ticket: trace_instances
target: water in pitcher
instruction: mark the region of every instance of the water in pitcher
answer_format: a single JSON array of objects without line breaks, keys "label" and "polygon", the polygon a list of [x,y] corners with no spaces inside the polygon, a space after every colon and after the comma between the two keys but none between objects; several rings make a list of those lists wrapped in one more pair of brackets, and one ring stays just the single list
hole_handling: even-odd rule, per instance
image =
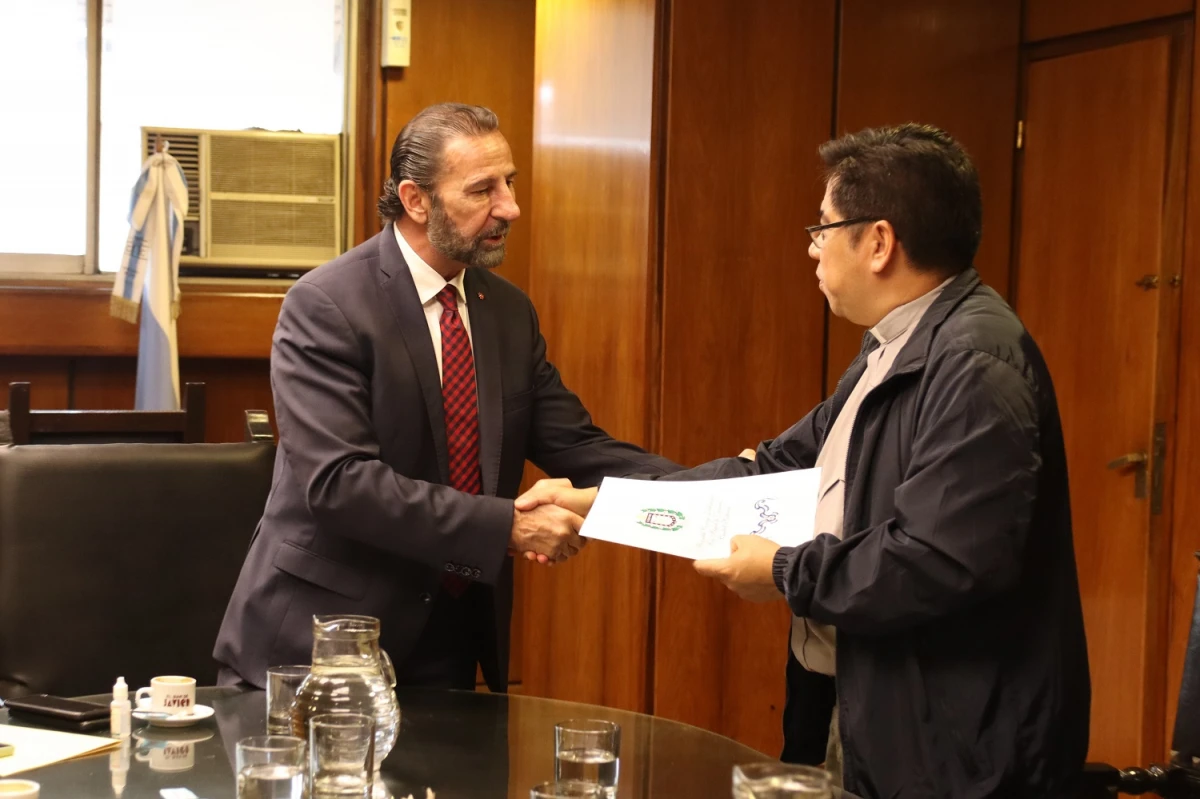
[{"label": "water in pitcher", "polygon": [[379,647],[379,619],[363,616],[314,616],[314,641],[311,671],[297,691],[291,721],[293,735],[308,740],[308,721],[312,716],[324,713],[350,712],[368,714],[376,720],[374,762],[377,769],[394,746],[400,723],[400,710],[394,689],[395,675],[389,658]]}]

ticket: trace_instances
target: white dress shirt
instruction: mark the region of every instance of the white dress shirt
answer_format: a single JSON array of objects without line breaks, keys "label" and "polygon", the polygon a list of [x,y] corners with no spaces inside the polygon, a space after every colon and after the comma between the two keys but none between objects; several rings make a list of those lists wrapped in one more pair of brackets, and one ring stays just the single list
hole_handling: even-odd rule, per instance
[{"label": "white dress shirt", "polygon": [[398,225],[392,224],[398,244],[410,271],[426,318],[436,358],[440,380],[443,372],[443,357],[440,328],[440,320],[443,307],[436,297],[447,284],[454,287],[458,300],[458,312],[469,339],[473,345],[469,315],[463,284],[465,270],[460,270],[451,281],[447,281],[418,255],[400,232]]}]

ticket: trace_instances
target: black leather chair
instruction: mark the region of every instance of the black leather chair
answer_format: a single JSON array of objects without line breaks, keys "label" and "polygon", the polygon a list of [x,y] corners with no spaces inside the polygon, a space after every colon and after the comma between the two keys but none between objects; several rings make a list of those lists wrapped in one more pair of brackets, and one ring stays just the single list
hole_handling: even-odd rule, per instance
[{"label": "black leather chair", "polygon": [[1173,799],[1200,799],[1200,577],[1197,588],[1180,692],[1177,701],[1176,721],[1171,744],[1172,756],[1168,764],[1155,764],[1145,768],[1119,768],[1105,763],[1089,763],[1085,765],[1080,799],[1109,799],[1120,794],[1142,795],[1147,794]]},{"label": "black leather chair", "polygon": [[187,674],[204,684],[214,684],[217,672],[211,653],[217,630],[269,490],[276,448],[267,428],[252,424],[248,413],[248,442],[235,444],[94,444],[0,446],[0,698],[40,692],[67,696],[108,691],[119,674],[135,689],[157,674]]}]

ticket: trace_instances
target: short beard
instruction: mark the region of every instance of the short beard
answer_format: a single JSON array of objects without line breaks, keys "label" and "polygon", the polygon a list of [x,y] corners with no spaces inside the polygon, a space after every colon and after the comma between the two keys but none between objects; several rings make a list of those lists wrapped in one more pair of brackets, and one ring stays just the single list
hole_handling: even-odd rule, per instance
[{"label": "short beard", "polygon": [[502,239],[498,246],[489,246],[485,240],[490,237],[507,234],[510,222],[503,220],[498,220],[473,238],[464,237],[446,213],[441,198],[433,193],[426,231],[429,242],[441,255],[451,260],[470,266],[492,269],[501,265],[505,257],[506,239]]}]

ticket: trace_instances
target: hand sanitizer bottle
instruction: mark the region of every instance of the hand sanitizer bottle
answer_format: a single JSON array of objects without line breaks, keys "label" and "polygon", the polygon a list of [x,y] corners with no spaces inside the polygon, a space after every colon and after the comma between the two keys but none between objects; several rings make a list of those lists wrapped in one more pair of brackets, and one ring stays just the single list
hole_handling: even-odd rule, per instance
[{"label": "hand sanitizer bottle", "polygon": [[128,694],[128,686],[121,675],[113,686],[113,699],[110,705],[110,726],[112,738],[125,738],[131,736],[131,704]]}]

